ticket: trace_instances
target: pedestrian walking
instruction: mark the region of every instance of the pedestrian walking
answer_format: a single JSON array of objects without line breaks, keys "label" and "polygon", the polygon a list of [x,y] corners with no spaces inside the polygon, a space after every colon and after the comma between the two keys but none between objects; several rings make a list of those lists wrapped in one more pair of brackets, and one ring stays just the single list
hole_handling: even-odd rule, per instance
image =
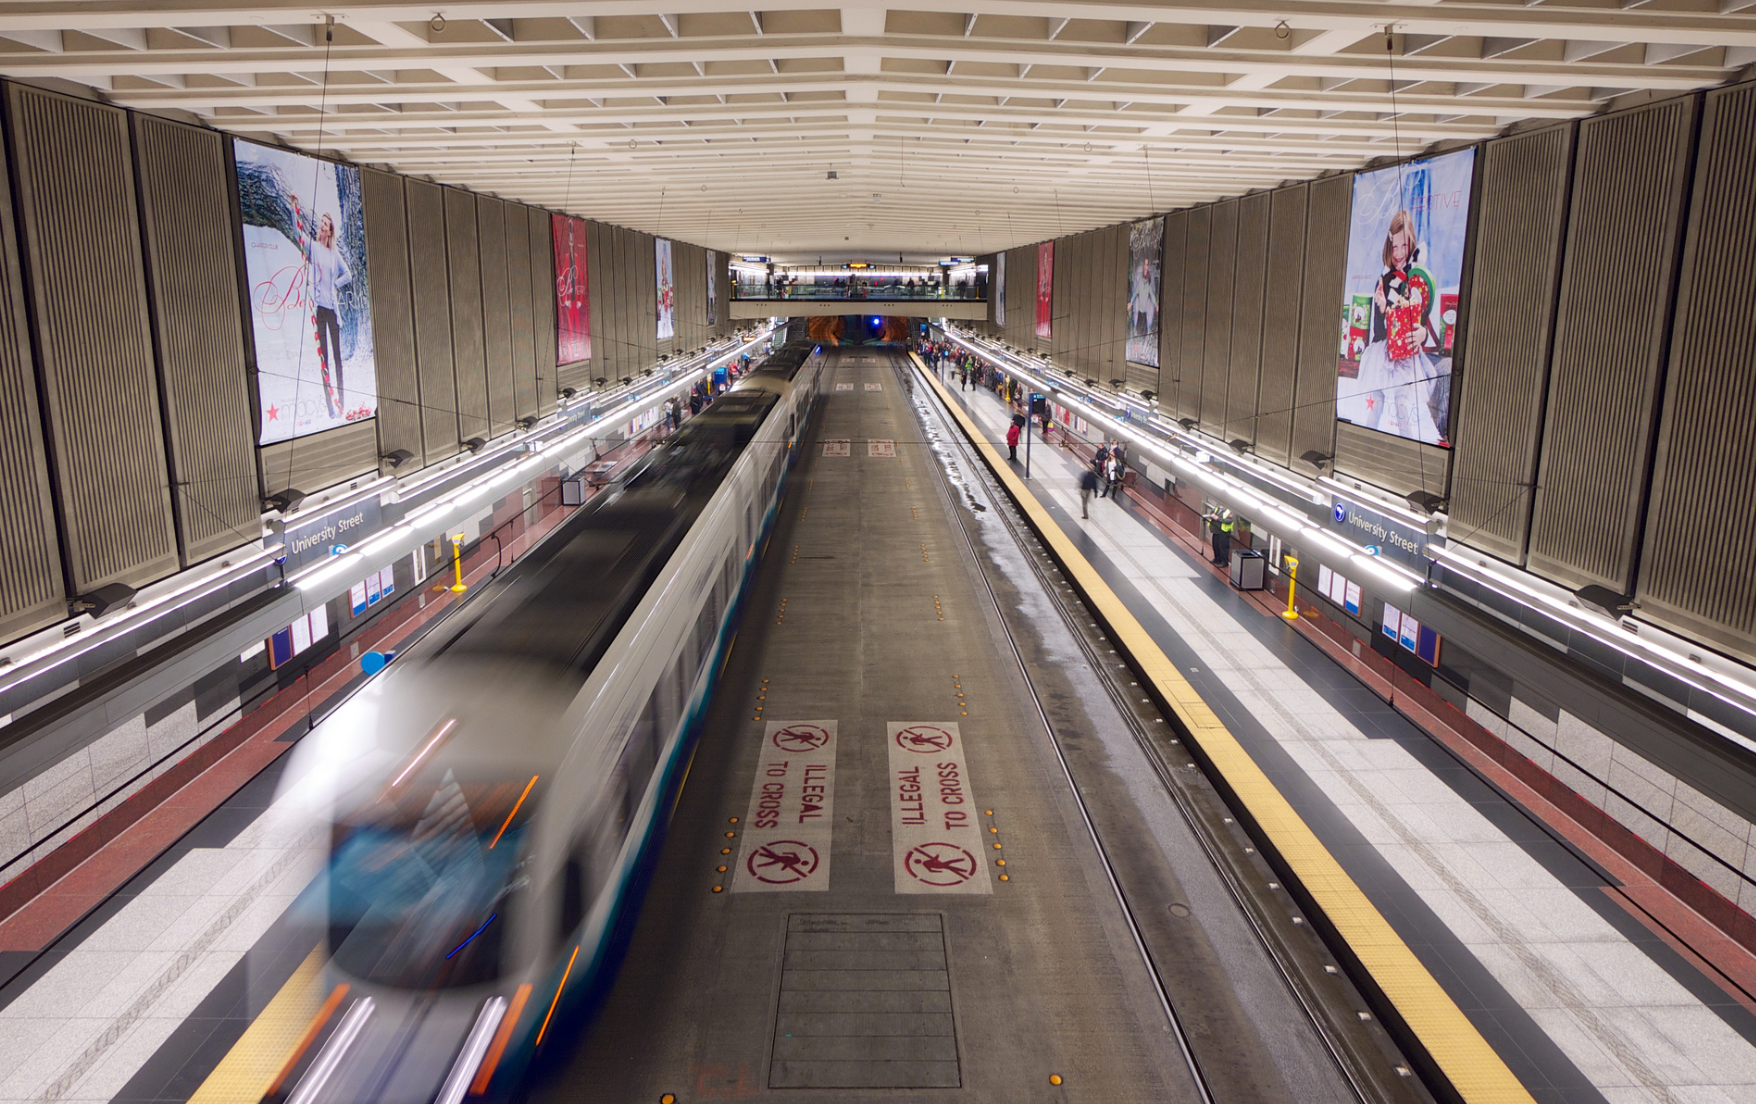
[{"label": "pedestrian walking", "polygon": [[1007,429],[1006,440],[1009,450],[1009,461],[1017,461],[1017,447],[1020,436],[1020,428],[1016,420]]},{"label": "pedestrian walking", "polygon": [[1089,469],[1082,472],[1080,485],[1082,510],[1082,518],[1089,519],[1089,503],[1093,494],[1099,490],[1099,481],[1095,472]]}]

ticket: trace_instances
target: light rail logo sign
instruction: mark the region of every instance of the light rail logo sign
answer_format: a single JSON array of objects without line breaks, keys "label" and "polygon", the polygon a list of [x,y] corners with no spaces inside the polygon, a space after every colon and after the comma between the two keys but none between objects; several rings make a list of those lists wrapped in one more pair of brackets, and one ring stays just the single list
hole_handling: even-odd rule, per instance
[{"label": "light rail logo sign", "polygon": [[849,439],[825,439],[823,443],[823,457],[851,457],[851,444]]},{"label": "light rail logo sign", "polygon": [[832,836],[837,722],[832,720],[767,722],[746,818],[743,822],[743,843],[732,886],[733,892],[811,891],[828,889]]},{"label": "light rail logo sign", "polygon": [[835,384],[835,391],[846,391],[851,392],[855,390],[855,385],[849,381]]},{"label": "light rail logo sign", "polygon": [[880,439],[873,439],[868,441],[868,457],[892,458],[896,456],[894,440]]},{"label": "light rail logo sign", "polygon": [[883,389],[882,383],[872,382],[868,382],[864,384],[864,390],[868,392],[881,392]]},{"label": "light rail logo sign", "polygon": [[902,894],[992,894],[992,881],[984,866],[986,850],[977,803],[974,797],[957,722],[891,722],[886,726],[890,773],[895,892]]}]

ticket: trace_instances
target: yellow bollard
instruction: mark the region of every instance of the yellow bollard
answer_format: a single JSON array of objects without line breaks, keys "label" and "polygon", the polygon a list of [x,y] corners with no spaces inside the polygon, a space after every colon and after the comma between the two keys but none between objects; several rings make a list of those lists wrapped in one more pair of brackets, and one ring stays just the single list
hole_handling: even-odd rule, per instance
[{"label": "yellow bollard", "polygon": [[450,589],[455,593],[461,593],[467,590],[461,571],[461,545],[465,535],[460,533],[452,538],[453,543],[454,559],[455,583]]},{"label": "yellow bollard", "polygon": [[1288,556],[1284,558],[1288,573],[1288,595],[1287,608],[1281,615],[1285,620],[1298,620],[1299,615],[1295,608],[1296,574],[1298,566],[1298,560],[1294,557]]}]

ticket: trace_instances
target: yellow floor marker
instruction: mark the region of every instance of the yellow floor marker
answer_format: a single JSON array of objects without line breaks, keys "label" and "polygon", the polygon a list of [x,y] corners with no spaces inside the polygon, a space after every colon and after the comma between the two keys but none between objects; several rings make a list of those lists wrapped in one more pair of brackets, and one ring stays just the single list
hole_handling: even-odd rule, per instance
[{"label": "yellow floor marker", "polygon": [[1534,1104],[1532,1096],[1258,765],[1083,556],[967,415],[918,359],[910,355],[919,371],[1009,492],[1072,581],[1137,663],[1289,866],[1467,1104]]},{"label": "yellow floor marker", "polygon": [[325,957],[321,945],[306,958],[191,1097],[190,1104],[258,1104],[323,1004],[325,993],[320,980]]}]

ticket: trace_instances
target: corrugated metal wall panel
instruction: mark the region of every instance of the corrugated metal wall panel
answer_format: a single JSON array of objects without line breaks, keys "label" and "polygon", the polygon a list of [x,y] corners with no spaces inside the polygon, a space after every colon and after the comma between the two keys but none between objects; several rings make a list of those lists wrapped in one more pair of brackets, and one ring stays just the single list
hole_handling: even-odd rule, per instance
[{"label": "corrugated metal wall panel", "polygon": [[1222,437],[1228,440],[1241,439],[1255,443],[1266,278],[1269,219],[1272,195],[1265,192],[1243,198],[1239,203],[1230,364]]},{"label": "corrugated metal wall panel", "polygon": [[1106,380],[1120,379],[1126,384],[1128,376],[1126,356],[1128,256],[1129,223],[1121,223],[1103,230],[1105,248],[1101,269],[1094,283],[1101,290],[1105,337]]},{"label": "corrugated metal wall panel", "polygon": [[48,444],[61,519],[65,565],[74,591],[82,593],[114,581],[139,586],[176,571],[179,565],[147,304],[128,125],[124,111],[9,83],[12,161],[36,332],[36,357],[50,430]]},{"label": "corrugated metal wall panel", "polygon": [[505,209],[506,253],[508,277],[509,316],[512,356],[514,407],[516,417],[537,417],[539,413],[536,367],[531,322],[533,290],[531,284],[529,222],[523,205],[507,202]]},{"label": "corrugated metal wall panel", "polygon": [[1573,151],[1573,126],[1567,124],[1488,142],[1483,150],[1471,301],[1468,307],[1468,365],[1463,373],[1455,437],[1449,531],[1452,538],[1516,563],[1523,562],[1536,472],[1538,438],[1543,418],[1550,346]]},{"label": "corrugated metal wall panel", "polygon": [[618,353],[618,378],[629,378],[635,371],[642,340],[654,341],[654,323],[650,316],[643,317],[638,308],[638,290],[635,285],[640,278],[639,261],[635,251],[636,240],[633,232],[621,227],[613,227],[613,266],[607,278],[614,296],[614,309],[619,317],[620,342]]},{"label": "corrugated metal wall panel", "polygon": [[545,415],[557,409],[558,389],[556,372],[557,342],[555,317],[552,232],[548,212],[534,207],[527,209],[529,271],[531,284],[531,334],[539,411]]},{"label": "corrugated metal wall panel", "polygon": [[506,256],[505,203],[493,197],[477,196],[477,206],[480,247],[479,265],[482,301],[484,361],[486,372],[490,432],[494,437],[513,428],[515,421],[510,316]]},{"label": "corrugated metal wall panel", "polygon": [[456,379],[459,438],[487,437],[489,424],[487,373],[485,360],[481,276],[481,244],[478,233],[476,196],[462,189],[444,188],[444,198],[452,338]]},{"label": "corrugated metal wall panel", "polygon": [[1020,349],[1033,349],[1036,247],[1032,245],[1013,251],[1013,258],[1008,263],[1008,325],[1011,342]]},{"label": "corrugated metal wall panel", "polygon": [[[1748,82],[1706,94],[1692,202],[1665,387],[1666,395],[1637,591],[1642,616],[1716,644],[1749,660],[1756,659],[1756,574],[1744,564],[1744,553],[1756,539],[1756,395],[1756,346],[1750,331],[1756,312],[1756,123],[1756,84]],[[1714,554],[1703,538],[1703,524],[1711,518],[1713,547],[1730,551],[1729,560]]]},{"label": "corrugated metal wall panel", "polygon": [[616,319],[612,308],[613,300],[607,275],[610,269],[610,258],[613,247],[608,228],[595,221],[588,221],[586,225],[587,243],[588,289],[593,335],[592,362],[595,366],[594,378],[616,379],[617,356]]},{"label": "corrugated metal wall panel", "polygon": [[1235,286],[1238,256],[1239,200],[1227,200],[1214,205],[1209,242],[1200,413],[1195,415],[1205,432],[1215,435],[1224,434],[1230,365]]},{"label": "corrugated metal wall panel", "polygon": [[133,119],[141,211],[155,324],[154,329],[179,541],[185,566],[260,538],[261,505],[252,434],[254,419],[250,401],[224,142],[219,133],[137,114]]},{"label": "corrugated metal wall panel", "polygon": [[657,338],[656,239],[651,235],[630,231],[630,249],[636,263],[631,271],[634,275],[633,290],[635,294],[633,305],[635,316],[643,321],[632,367],[633,371],[643,371],[654,364],[657,358]]},{"label": "corrugated metal wall panel", "polygon": [[1310,183],[1301,293],[1300,331],[1290,452],[1295,461],[1307,451],[1334,454],[1336,387],[1352,176],[1342,175]]},{"label": "corrugated metal wall panel", "polygon": [[1177,380],[1179,376],[1182,339],[1181,315],[1183,302],[1188,211],[1178,211],[1167,216],[1164,237],[1161,298],[1159,396],[1163,410],[1174,409]]},{"label": "corrugated metal wall panel", "polygon": [[1308,186],[1303,184],[1272,191],[1269,223],[1255,440],[1258,455],[1271,461],[1291,466],[1297,460],[1290,452],[1300,324],[1308,195]]},{"label": "corrugated metal wall panel", "polygon": [[[371,305],[379,402],[377,421],[378,446],[385,455],[402,448],[416,457],[397,470],[406,472],[422,466],[424,454],[419,387],[413,340],[413,306],[408,249],[408,227],[402,176],[362,168],[362,182],[368,265],[371,281]],[[264,488],[271,493],[285,489],[284,485]]]},{"label": "corrugated metal wall panel", "polygon": [[1528,561],[1529,568],[1567,586],[1602,585],[1621,594],[1630,590],[1657,408],[1698,99],[1681,97],[1579,123],[1573,188]]},{"label": "corrugated metal wall panel", "polygon": [[[379,466],[379,441],[373,421],[358,422],[305,437],[275,443],[258,449],[258,456],[264,486],[276,489],[297,488],[309,493],[374,472]],[[373,274],[373,295],[378,294],[377,277]]]},{"label": "corrugated metal wall panel", "polygon": [[1402,495],[1421,489],[1444,498],[1449,459],[1445,449],[1362,428],[1346,422],[1337,422],[1335,426],[1334,465],[1337,474],[1347,474]]},{"label": "corrugated metal wall panel", "polygon": [[1199,418],[1203,369],[1205,316],[1208,258],[1213,209],[1209,205],[1188,211],[1184,257],[1183,297],[1181,312],[1181,338],[1178,362],[1177,386],[1173,401],[1173,412],[1176,417]]},{"label": "corrugated metal wall panel", "polygon": [[[0,436],[0,641],[13,639],[66,616],[64,580],[33,361],[29,338],[12,203],[0,201],[0,425],[7,428]],[[0,147],[0,176],[10,177],[10,158]]]},{"label": "corrugated metal wall panel", "polygon": [[428,463],[456,454],[459,449],[458,402],[453,348],[445,225],[444,188],[435,184],[408,178],[405,182],[416,359],[418,368],[424,449]]},{"label": "corrugated metal wall panel", "polygon": [[1077,353],[1076,335],[1079,327],[1081,297],[1078,292],[1083,273],[1083,254],[1077,235],[1057,240],[1052,259],[1054,267],[1051,303],[1051,343],[1057,362],[1070,371],[1089,376],[1082,358]]}]

